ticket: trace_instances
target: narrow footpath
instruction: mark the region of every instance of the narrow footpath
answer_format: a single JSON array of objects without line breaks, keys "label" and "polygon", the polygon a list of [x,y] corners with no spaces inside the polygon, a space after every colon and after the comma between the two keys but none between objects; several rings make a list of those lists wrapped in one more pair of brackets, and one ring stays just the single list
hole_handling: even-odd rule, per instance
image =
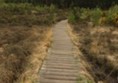
[{"label": "narrow footpath", "polygon": [[78,75],[79,75],[78,70],[79,69],[78,66],[76,58],[75,58],[73,53],[74,51],[73,46],[74,48],[74,46],[67,32],[67,21],[62,21],[58,23],[54,26],[53,31],[53,41],[49,52],[44,62],[40,71],[40,83],[77,83]]}]

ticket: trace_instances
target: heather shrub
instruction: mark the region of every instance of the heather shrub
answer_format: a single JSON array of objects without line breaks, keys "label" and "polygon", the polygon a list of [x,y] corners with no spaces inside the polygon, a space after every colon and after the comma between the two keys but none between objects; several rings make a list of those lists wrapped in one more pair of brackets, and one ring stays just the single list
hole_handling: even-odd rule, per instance
[{"label": "heather shrub", "polygon": [[103,13],[101,9],[97,8],[96,8],[92,10],[90,16],[90,20],[96,25],[100,24],[99,23],[99,21]]},{"label": "heather shrub", "polygon": [[107,24],[118,25],[118,5],[116,5],[112,7],[106,12]]}]

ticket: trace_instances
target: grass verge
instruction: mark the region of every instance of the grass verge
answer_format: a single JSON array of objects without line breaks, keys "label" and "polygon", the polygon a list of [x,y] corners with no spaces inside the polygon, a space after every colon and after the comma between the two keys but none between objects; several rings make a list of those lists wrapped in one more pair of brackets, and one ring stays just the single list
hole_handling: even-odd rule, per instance
[{"label": "grass verge", "polygon": [[[50,29],[50,28],[36,26],[28,27],[19,26],[11,27],[7,26],[9,27],[4,27],[0,28],[0,75],[0,83],[11,83],[16,82],[21,75],[22,74],[26,71],[31,70],[33,71],[33,70],[35,66],[34,64],[39,63],[38,65],[40,64],[40,61],[42,61],[45,54],[43,56],[43,53],[46,53],[47,43],[50,41],[46,40],[51,37],[47,37],[47,34],[45,33],[49,33]],[[36,51],[36,47],[38,48],[39,56],[38,54],[34,55],[34,54]],[[27,70],[28,66],[30,68]],[[42,43],[43,41],[44,43],[44,44]],[[31,72],[34,73],[36,72]],[[34,74],[29,74],[32,75]],[[42,49],[43,48],[45,49]],[[39,59],[39,62],[38,61]],[[33,62],[34,60],[34,63]]]},{"label": "grass verge", "polygon": [[83,58],[84,56],[85,58],[89,64],[87,64],[91,66],[90,70],[88,66],[87,72],[88,70],[93,77],[94,77],[94,81],[96,82],[111,83],[116,83],[118,82],[117,78],[118,76],[117,72],[118,74],[117,55],[117,48],[118,50],[117,46],[118,42],[117,41],[118,35],[118,31],[116,27],[102,26],[94,26],[96,27],[88,26],[90,25],[86,23],[88,22],[79,22],[76,24],[72,25],[72,31],[75,35],[76,33],[76,37],[75,39],[77,40],[73,40],[77,43],[76,44],[83,54]]},{"label": "grass verge", "polygon": [[79,66],[79,70],[78,68],[79,72],[78,83],[95,83],[94,79],[90,73],[89,71],[88,73],[88,69],[91,69],[91,65],[87,62],[85,56],[84,58],[83,54],[79,48],[78,48],[81,44],[77,41],[79,41],[79,39],[77,35],[79,34],[73,33],[73,29],[71,27],[69,23],[68,25],[68,33],[70,36],[72,41],[75,46],[74,49],[74,53],[76,59],[77,59]]}]

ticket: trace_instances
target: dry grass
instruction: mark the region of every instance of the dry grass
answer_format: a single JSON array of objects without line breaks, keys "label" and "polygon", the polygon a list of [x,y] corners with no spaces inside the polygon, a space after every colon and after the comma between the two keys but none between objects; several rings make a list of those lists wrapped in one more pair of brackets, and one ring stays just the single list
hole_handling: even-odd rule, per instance
[{"label": "dry grass", "polygon": [[49,31],[45,31],[45,37],[43,41],[41,42],[39,41],[36,43],[37,45],[32,54],[29,58],[27,67],[26,68],[22,75],[20,76],[18,81],[16,82],[19,83],[32,83],[39,82],[39,71],[42,65],[42,63],[44,59],[47,54],[47,50],[50,45],[51,38],[52,34],[52,30],[50,29],[46,29]]},{"label": "dry grass", "polygon": [[22,26],[26,25],[24,26],[40,25],[50,25],[57,20],[54,19],[56,19],[55,15],[56,16],[58,17],[57,12],[55,6],[47,6],[33,5],[29,3],[4,3],[0,5],[0,25],[4,26],[5,25],[20,25],[18,26],[24,25]]},{"label": "dry grass", "polygon": [[118,47],[118,29],[115,27],[100,26],[90,27],[86,24],[88,23],[79,23],[77,24],[71,27],[73,27],[73,32],[77,34],[78,40],[79,41],[77,41],[79,45],[78,44],[79,49],[83,52],[85,56],[88,60],[91,63],[87,65],[93,64],[92,65],[92,70],[88,69],[91,73],[93,76],[96,82],[103,81],[101,82],[108,83],[116,83],[118,80],[117,81],[118,73],[118,64],[117,66],[118,60],[118,51],[117,53]]},{"label": "dry grass", "polygon": [[92,40],[90,44],[90,49],[88,50],[91,55],[93,59],[97,60],[97,64],[101,65],[106,73],[107,77],[105,77],[105,81],[107,79],[108,81],[109,77],[109,76],[113,76],[117,81],[118,73],[117,75],[118,71],[118,64],[117,66],[118,60],[118,51],[117,53],[118,47],[118,34],[113,34],[117,32],[118,32],[118,30],[112,27],[94,27],[96,28],[90,31],[91,33],[92,31],[91,36],[91,40]]},{"label": "dry grass", "polygon": [[69,24],[67,25],[68,27],[68,33],[70,36],[73,43],[74,44],[75,44],[74,50],[74,54],[78,61],[79,67],[79,72],[78,83],[95,83],[94,80],[94,79],[90,73],[90,71],[89,73],[87,69],[91,69],[91,65],[88,63],[87,62],[81,51],[81,50],[78,49],[78,46],[79,48],[81,44],[78,42],[79,40],[78,34],[74,33],[73,34],[73,29],[71,28]]},{"label": "dry grass", "polygon": [[[21,27],[15,26],[17,27],[4,27],[0,28],[0,83],[12,83],[17,80],[20,75],[25,71],[25,67],[28,65],[29,61],[29,60],[31,56],[35,50],[36,45],[37,47],[37,43],[38,41],[38,46],[42,46],[43,45],[39,42],[43,42],[45,40],[45,36],[47,38],[45,34],[48,30],[49,28],[33,26],[34,27],[27,27],[19,26]],[[41,49],[43,48],[39,48],[39,50]],[[43,52],[45,50],[44,48]],[[39,59],[38,56],[37,59]],[[30,66],[32,66],[31,64]]]}]

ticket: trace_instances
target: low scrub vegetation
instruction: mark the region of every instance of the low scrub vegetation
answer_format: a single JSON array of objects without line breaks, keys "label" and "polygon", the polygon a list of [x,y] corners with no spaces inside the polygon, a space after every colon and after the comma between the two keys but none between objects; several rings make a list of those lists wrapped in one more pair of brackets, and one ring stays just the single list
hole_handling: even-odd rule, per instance
[{"label": "low scrub vegetation", "polygon": [[[20,83],[28,80],[31,76],[28,77],[29,74],[30,76],[33,71],[33,73],[37,73],[39,67],[37,66],[41,66],[43,58],[41,58],[46,56],[44,55],[46,54],[42,53],[46,51],[48,46],[47,47],[42,45],[39,45],[39,42],[43,42],[42,44],[46,45],[47,42],[48,44],[50,40],[44,40],[47,39],[45,38],[50,39],[50,35],[48,33],[48,31],[49,33],[51,28],[46,28],[48,25],[48,27],[52,25],[54,23],[60,20],[65,19],[66,14],[67,13],[60,9],[57,12],[57,7],[54,5],[47,6],[45,5],[34,5],[30,3],[1,3],[0,6],[0,48],[0,83],[16,83],[16,82]],[[34,54],[35,54],[34,51],[36,51],[37,41],[38,43],[38,49],[39,52],[36,57]],[[34,67],[29,67],[29,65],[31,65]],[[45,36],[48,34],[48,38]],[[59,12],[63,12],[64,13],[59,13]],[[43,48],[41,49],[39,49],[39,48]],[[39,60],[40,58],[41,60],[41,61]],[[33,76],[32,79],[34,79]],[[28,83],[30,83],[29,80]],[[42,56],[41,53],[43,54]],[[31,58],[31,63],[30,61]]]},{"label": "low scrub vegetation", "polygon": [[41,27],[43,28],[35,27],[30,27],[32,28],[26,27],[3,27],[5,28],[0,28],[0,83],[13,83],[16,79],[17,81],[17,79],[24,70],[25,66],[27,66],[28,62],[27,64],[28,57],[30,57],[30,54],[31,56],[33,51],[36,46],[36,42],[40,42],[44,40],[45,35],[44,35],[48,29],[48,28]]},{"label": "low scrub vegetation", "polygon": [[[111,81],[110,81],[109,78],[110,76],[115,77],[116,81],[117,79],[118,67],[117,62],[118,64],[117,60],[118,62],[117,57],[117,47],[118,41],[117,43],[117,37],[118,35],[113,33],[117,31],[118,34],[118,32],[115,28],[113,31],[109,29],[103,29],[108,27],[96,27],[96,29],[91,29],[90,32],[88,32],[84,37],[86,38],[84,39],[80,42],[84,45],[83,46],[81,49],[83,52],[84,53],[88,56],[91,61],[93,61],[93,63],[97,66],[99,66],[101,70],[104,70],[101,72],[97,72],[96,76],[97,74],[97,76],[101,75],[101,78],[98,80],[109,80],[105,83],[112,82],[114,82],[112,78]],[[114,41],[115,39],[116,41]],[[104,72],[106,73],[103,73]]]},{"label": "low scrub vegetation", "polygon": [[54,4],[58,6],[59,7],[63,8],[67,7],[65,8],[72,6],[89,7],[91,8],[98,7],[107,8],[111,6],[113,4],[118,4],[118,1],[116,0],[110,0],[109,2],[106,0],[98,1],[100,0],[59,0],[61,1],[57,0],[0,0],[1,1],[3,1],[9,3],[31,3],[35,5],[39,4],[42,5],[49,5]]},{"label": "low scrub vegetation", "polygon": [[[118,51],[117,53],[118,47],[118,30],[117,28],[118,14],[117,12],[118,6],[114,6],[107,10],[103,10],[99,8],[91,9],[80,8],[76,8],[76,19],[77,20],[73,19],[74,21],[73,22],[70,18],[69,21],[72,25],[74,33],[76,33],[77,34],[79,46],[78,46],[83,53],[87,59],[89,63],[93,65],[92,68],[92,70],[87,70],[92,74],[95,79],[96,82],[111,83],[117,83],[118,81],[118,64],[117,66],[118,60]],[[69,15],[69,17],[73,17],[74,13],[72,11],[73,15]]]},{"label": "low scrub vegetation", "polygon": [[117,49],[118,51],[118,29],[114,27],[102,26],[103,27],[99,26],[91,27],[87,24],[85,23],[79,23],[75,25],[73,25],[74,29],[74,32],[77,34],[79,42],[78,40],[79,45],[78,43],[80,49],[83,53],[87,59],[89,63],[93,65],[93,67],[92,65],[93,70],[89,70],[95,79],[96,82],[102,81],[104,83],[117,83],[118,81],[117,79],[118,75],[118,67],[117,63],[118,59],[117,53],[118,55]]},{"label": "low scrub vegetation", "polygon": [[[118,9],[118,6],[116,5],[112,7],[107,10],[105,10],[98,8],[91,9],[87,8],[75,8],[71,10],[71,14],[68,15],[69,21],[69,22],[73,22],[74,21],[75,22],[79,20],[79,21],[92,22],[94,26],[95,25],[107,25],[118,26],[118,11],[117,13]],[[72,21],[73,16],[74,18]],[[72,12],[75,11],[77,12]]]},{"label": "low scrub vegetation", "polygon": [[57,9],[56,6],[52,5],[48,6],[43,6],[37,5],[35,6],[31,4],[25,3],[14,4],[14,3],[4,3],[0,5],[0,11],[3,11],[1,12],[0,13],[0,25],[5,25],[3,24],[12,25],[24,25],[28,26],[37,25],[49,25],[57,21],[58,21],[59,17],[64,18],[64,15],[58,15]]}]

